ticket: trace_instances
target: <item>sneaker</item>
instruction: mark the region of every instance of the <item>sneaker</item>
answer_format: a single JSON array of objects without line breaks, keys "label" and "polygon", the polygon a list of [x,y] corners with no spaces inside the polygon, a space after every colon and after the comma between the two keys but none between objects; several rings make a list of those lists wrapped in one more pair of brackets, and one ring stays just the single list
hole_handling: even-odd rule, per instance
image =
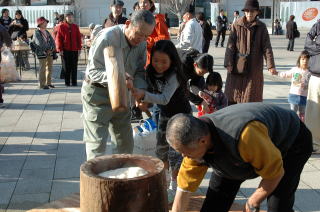
[{"label": "sneaker", "polygon": [[4,103],[0,103],[0,108],[5,108],[6,107]]},{"label": "sneaker", "polygon": [[54,85],[48,85],[48,87],[52,88],[56,88],[55,87]]}]

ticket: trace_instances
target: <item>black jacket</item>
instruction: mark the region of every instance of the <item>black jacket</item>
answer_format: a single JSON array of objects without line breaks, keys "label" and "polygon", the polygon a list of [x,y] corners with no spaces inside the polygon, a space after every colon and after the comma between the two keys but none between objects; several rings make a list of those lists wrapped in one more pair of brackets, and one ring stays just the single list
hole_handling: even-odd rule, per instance
[{"label": "black jacket", "polygon": [[286,37],[289,39],[294,39],[295,37],[295,32],[297,29],[297,27],[296,22],[292,21],[288,21],[286,25]]},{"label": "black jacket", "polygon": [[22,27],[16,26],[17,25],[12,25],[10,26],[8,31],[12,39],[15,40],[17,39],[17,37],[23,34],[28,34],[26,33],[29,29],[29,25],[27,20],[23,18],[19,19],[15,19],[12,21],[19,21],[22,25]]},{"label": "black jacket", "polygon": [[0,48],[4,45],[2,44],[6,44],[7,47],[10,47],[12,45],[12,41],[9,34],[8,33],[6,29],[3,25],[0,25]]},{"label": "black jacket", "polygon": [[203,36],[205,40],[212,40],[213,36],[213,33],[212,33],[210,25],[205,21],[201,24],[201,26],[203,30]]},{"label": "black jacket", "polygon": [[311,56],[309,60],[309,70],[313,76],[314,75],[320,77],[320,20],[317,20],[319,21],[315,24],[313,26],[310,31],[307,35],[305,43],[305,50],[307,50]]},{"label": "black jacket", "polygon": [[[181,60],[183,68],[183,71],[185,75],[187,80],[190,80],[189,85],[191,86],[195,86],[199,88],[199,90],[203,90],[205,87],[205,82],[204,77],[200,76],[197,75],[194,69],[194,65],[195,59],[200,53],[196,50],[195,49],[191,49],[189,50],[179,50],[178,49]],[[190,101],[196,105],[202,104],[203,100],[203,99],[197,95],[192,93],[193,92],[189,92],[188,96]]]},{"label": "black jacket", "polygon": [[106,28],[109,27],[110,27],[121,24],[126,24],[124,23],[128,20],[125,16],[124,18],[121,14],[118,18],[114,18],[112,14],[113,13],[110,13],[108,19],[106,23]]},{"label": "black jacket", "polygon": [[8,20],[5,20],[2,15],[0,18],[0,24],[1,24],[8,30],[10,25],[13,20],[10,16]]},{"label": "black jacket", "polygon": [[216,30],[218,31],[222,31],[227,30],[228,20],[226,16],[221,17],[220,14],[216,19]]},{"label": "black jacket", "polygon": [[[207,153],[203,158],[207,165],[213,168],[213,172],[217,175],[226,178],[241,181],[254,178],[258,176],[253,166],[249,162],[245,162],[240,155],[238,147],[239,142],[242,132],[246,125],[252,121],[257,121],[265,125],[268,130],[269,137],[276,149],[280,150],[283,160],[286,156],[295,157],[295,155],[303,154],[307,150],[311,152],[311,136],[306,136],[306,140],[296,139],[300,130],[300,122],[298,117],[293,111],[287,110],[271,104],[255,103],[247,103],[243,104],[237,104],[222,109],[212,114],[199,118],[208,123],[212,138],[213,148],[212,153]],[[261,152],[268,150],[266,149],[260,149]],[[261,142],[258,138],[255,142]]]}]

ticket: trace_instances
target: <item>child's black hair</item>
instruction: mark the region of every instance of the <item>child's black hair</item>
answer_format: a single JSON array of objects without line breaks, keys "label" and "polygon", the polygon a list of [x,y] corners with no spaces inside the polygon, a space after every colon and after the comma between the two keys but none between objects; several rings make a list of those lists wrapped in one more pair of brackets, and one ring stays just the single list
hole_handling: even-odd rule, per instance
[{"label": "child's black hair", "polygon": [[151,51],[150,62],[150,63],[147,68],[147,73],[150,79],[151,83],[155,84],[155,76],[158,74],[152,65],[152,62],[153,56],[155,52],[159,52],[164,53],[168,55],[171,61],[171,65],[169,69],[165,72],[164,73],[164,77],[170,76],[172,73],[176,73],[178,82],[185,92],[186,94],[187,92],[187,80],[183,72],[182,68],[182,64],[179,55],[175,46],[170,40],[161,40],[157,42],[156,42]]},{"label": "child's black hair", "polygon": [[205,69],[209,72],[207,73],[212,73],[213,71],[214,60],[212,56],[210,54],[204,53],[205,54],[201,54],[195,59],[195,63],[199,66],[198,67],[202,69]]},{"label": "child's black hair", "polygon": [[206,80],[206,86],[218,86],[217,92],[218,91],[220,91],[222,89],[223,85],[222,79],[221,75],[217,72],[213,72],[209,74]]},{"label": "child's black hair", "polygon": [[300,60],[303,56],[303,58],[307,58],[309,61],[310,56],[309,52],[305,50],[301,52],[298,58],[297,63],[297,67],[299,67],[300,69],[301,63],[300,65]]},{"label": "child's black hair", "polygon": [[6,8],[3,8],[5,9],[2,9],[1,14],[2,12],[2,16],[5,12],[9,12],[10,11]]}]

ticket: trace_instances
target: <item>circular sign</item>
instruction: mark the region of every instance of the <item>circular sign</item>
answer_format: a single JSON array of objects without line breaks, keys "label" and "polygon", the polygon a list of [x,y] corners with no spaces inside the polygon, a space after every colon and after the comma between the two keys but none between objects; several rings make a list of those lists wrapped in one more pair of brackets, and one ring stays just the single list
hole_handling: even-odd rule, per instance
[{"label": "circular sign", "polygon": [[316,8],[308,8],[307,11],[306,9],[302,15],[302,19],[305,21],[310,21],[317,17],[318,13],[318,9]]}]

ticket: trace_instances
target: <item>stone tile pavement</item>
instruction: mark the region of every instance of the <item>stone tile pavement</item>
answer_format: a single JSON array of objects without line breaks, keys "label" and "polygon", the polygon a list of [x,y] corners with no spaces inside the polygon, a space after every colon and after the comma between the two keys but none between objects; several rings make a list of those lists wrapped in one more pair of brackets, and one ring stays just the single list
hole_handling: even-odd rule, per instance
[{"label": "stone tile pavement", "polygon": [[[79,192],[79,166],[85,159],[85,151],[82,136],[83,131],[81,119],[81,113],[82,109],[80,97],[80,87],[65,87],[63,81],[58,78],[60,68],[59,64],[54,64],[54,78],[55,89],[45,90],[37,90],[37,81],[33,71],[23,72],[22,81],[5,85],[4,99],[7,107],[0,110],[0,212],[20,212],[63,197],[75,192]],[[308,162],[304,169],[296,196],[295,210],[305,212],[320,211],[320,155],[313,155]],[[265,72],[264,102],[273,103],[288,108],[287,98],[290,82],[271,76]],[[287,70],[295,64],[299,53],[302,49],[303,39],[299,39],[296,43],[296,52],[289,52],[285,50],[286,41],[283,36],[277,37],[271,36],[278,70]],[[242,186],[237,197],[237,202],[243,202],[258,185],[259,178],[245,182]],[[223,66],[224,48],[214,48],[212,44],[210,52],[215,58],[215,70],[220,72],[225,80],[226,75]],[[205,193],[210,177],[210,171],[202,183],[199,191]],[[83,77],[84,65],[79,65],[79,86]]]}]

